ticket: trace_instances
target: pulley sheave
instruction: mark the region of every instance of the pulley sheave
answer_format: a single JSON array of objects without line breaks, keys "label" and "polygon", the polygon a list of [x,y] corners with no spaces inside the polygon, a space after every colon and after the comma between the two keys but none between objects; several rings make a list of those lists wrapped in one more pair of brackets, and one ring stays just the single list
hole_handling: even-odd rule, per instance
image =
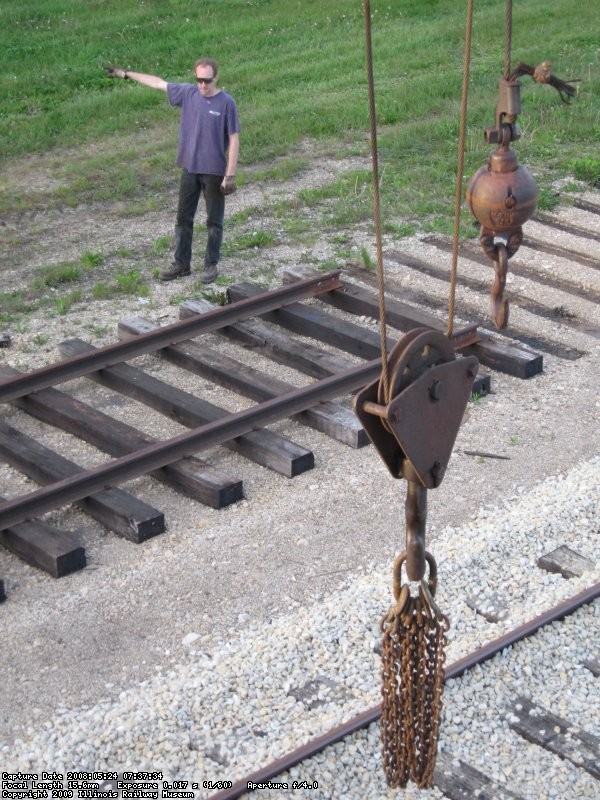
[{"label": "pulley sheave", "polygon": [[412,481],[415,475],[424,488],[436,488],[442,481],[472,388],[478,364],[474,356],[457,359],[449,338],[437,331],[422,328],[413,330],[401,339],[392,350],[389,357],[389,398],[385,398],[385,392],[381,378],[358,392],[354,401],[354,408],[367,433],[394,478],[404,477]]}]

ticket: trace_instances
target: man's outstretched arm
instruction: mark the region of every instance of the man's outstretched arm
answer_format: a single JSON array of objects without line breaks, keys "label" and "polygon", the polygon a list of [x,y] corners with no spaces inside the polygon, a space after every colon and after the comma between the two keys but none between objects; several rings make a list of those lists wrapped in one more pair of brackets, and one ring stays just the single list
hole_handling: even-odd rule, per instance
[{"label": "man's outstretched arm", "polygon": [[158,76],[127,70],[118,67],[110,66],[106,66],[107,77],[114,78],[128,79],[133,80],[144,86],[167,92],[168,82]]}]

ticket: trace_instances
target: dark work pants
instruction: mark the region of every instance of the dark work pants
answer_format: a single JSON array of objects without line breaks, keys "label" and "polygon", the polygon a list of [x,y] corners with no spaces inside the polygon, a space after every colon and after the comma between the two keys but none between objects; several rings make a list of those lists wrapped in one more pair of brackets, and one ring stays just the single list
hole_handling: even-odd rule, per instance
[{"label": "dark work pants", "polygon": [[180,181],[178,206],[175,231],[175,264],[190,268],[194,220],[200,196],[204,194],[207,216],[206,222],[207,232],[207,242],[204,260],[205,267],[216,265],[219,261],[223,230],[225,199],[220,187],[223,180],[222,176],[190,173],[183,168]]}]

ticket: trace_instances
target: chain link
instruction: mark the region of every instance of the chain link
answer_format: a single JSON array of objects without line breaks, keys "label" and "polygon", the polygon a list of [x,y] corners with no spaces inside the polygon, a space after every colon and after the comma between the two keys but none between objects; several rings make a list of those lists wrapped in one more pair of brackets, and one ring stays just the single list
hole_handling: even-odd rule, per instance
[{"label": "chain link", "polygon": [[412,597],[404,585],[395,604],[381,620],[383,639],[382,666],[382,699],[381,732],[383,765],[388,785],[393,788],[405,787],[410,779],[420,788],[428,787],[433,779],[441,719],[446,637],[449,626],[449,619],[442,614],[433,600],[431,589],[423,580],[418,596]]}]

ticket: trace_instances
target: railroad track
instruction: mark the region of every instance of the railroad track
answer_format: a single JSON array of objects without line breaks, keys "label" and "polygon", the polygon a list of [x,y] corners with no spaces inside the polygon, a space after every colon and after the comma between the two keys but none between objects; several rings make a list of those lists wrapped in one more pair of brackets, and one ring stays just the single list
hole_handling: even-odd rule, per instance
[{"label": "railroad track", "polygon": [[[45,488],[6,499],[0,505],[0,541],[27,562],[58,578],[86,566],[85,550],[74,536],[36,518],[71,501],[116,534],[138,543],[163,532],[166,524],[163,512],[119,487],[122,482],[147,473],[178,491],[213,508],[223,508],[244,498],[243,478],[201,461],[201,450],[221,444],[289,479],[314,467],[314,453],[263,427],[290,416],[356,449],[368,443],[344,396],[377,377],[379,342],[375,327],[364,322],[378,315],[373,275],[365,271],[349,276],[290,269],[281,288],[268,292],[247,283],[229,287],[229,306],[214,309],[204,301],[190,300],[181,305],[181,322],[159,328],[140,318],[120,321],[120,341],[98,350],[80,339],[59,345],[65,360],[23,375],[7,365],[0,365],[0,400],[19,408],[23,414],[62,430],[114,458],[91,469],[48,447],[20,429],[18,416],[0,423],[0,454],[9,464]],[[469,330],[458,336],[454,347],[479,358],[482,371],[475,388],[480,395],[489,391],[489,369],[527,380],[542,372],[546,355],[575,363],[598,336],[598,211],[588,203],[577,212],[582,219],[574,226],[543,215],[531,224],[522,249],[509,263],[512,280],[507,287],[513,316],[507,333],[494,332],[481,308],[481,299],[489,289],[491,268],[472,242],[461,251],[461,311],[467,323],[478,323],[479,342],[468,345]],[[447,240],[431,238],[386,252],[389,290],[386,305],[391,330],[389,347],[402,332],[421,325],[445,330]],[[159,440],[64,392],[60,384],[83,375],[192,429],[170,439]],[[257,403],[254,407],[233,413],[153,376],[150,371],[125,363],[135,357],[151,353]],[[204,344],[208,334],[226,338],[316,380],[299,389]],[[554,324],[567,331],[559,340],[547,332]],[[548,230],[559,231],[561,244],[549,244]],[[426,290],[414,286],[411,275],[425,279]]]},{"label": "railroad track", "polygon": [[[39,700],[51,723],[32,727],[25,738],[25,744],[8,742],[1,750],[7,768],[27,769],[27,759],[38,768],[121,770],[131,758],[133,767],[142,770],[162,765],[170,780],[208,781],[214,788],[198,790],[195,798],[204,800],[216,792],[218,781],[240,782],[260,768],[269,771],[274,760],[285,759],[303,747],[302,761],[285,773],[280,764],[274,781],[293,780],[319,783],[319,790],[300,790],[293,795],[316,798],[359,797],[363,800],[387,796],[377,759],[379,748],[376,716],[379,697],[379,658],[372,643],[378,637],[378,620],[390,601],[391,591],[389,570],[373,573],[360,564],[357,577],[350,573],[339,591],[313,603],[305,602],[283,609],[267,624],[252,622],[232,600],[231,591],[245,592],[246,572],[221,577],[222,582],[233,581],[215,601],[226,606],[225,640],[219,644],[220,632],[205,645],[202,637],[188,659],[175,656],[185,662],[166,676],[142,673],[145,682],[112,692],[101,685],[91,699],[105,698],[88,710],[89,696],[74,693],[71,709],[69,693],[79,671],[89,680],[83,664],[93,654],[95,675],[98,651],[127,624],[130,610],[133,623],[126,632],[134,640],[145,611],[134,606],[147,601],[154,584],[140,580],[120,598],[125,583],[118,566],[99,559],[97,550],[90,559],[96,572],[89,575],[95,589],[86,606],[84,582],[88,576],[73,577],[73,594],[63,603],[63,593],[52,595],[53,610],[43,620],[51,638],[58,629],[55,617],[66,609],[77,635],[68,644],[76,655],[72,672],[54,642],[40,659],[32,648],[21,655],[22,643],[8,643],[7,680],[15,688],[28,668],[37,678],[40,697],[49,696],[47,708]],[[301,399],[310,403],[305,409],[285,407],[289,399],[274,378],[287,381],[288,374],[310,376],[310,387],[329,380],[332,400],[343,410],[342,421],[353,420],[347,395],[355,378],[363,385],[367,378],[363,370],[378,370],[372,347],[377,338],[373,300],[375,294],[372,274],[362,271],[333,276],[319,275],[318,281],[334,281],[318,298],[294,299],[293,305],[284,304],[281,297],[260,300],[274,305],[235,320],[243,303],[256,303],[256,287],[241,284],[231,289],[234,301],[227,310],[213,310],[196,300],[188,300],[180,309],[181,322],[191,327],[154,332],[151,321],[134,318],[120,321],[118,334],[122,341],[95,351],[88,342],[70,340],[62,349],[68,362],[75,362],[57,381],[53,366],[24,375],[7,374],[0,387],[7,410],[2,423],[19,431],[20,435],[6,437],[11,444],[29,439],[52,450],[75,463],[75,469],[38,480],[45,488],[32,493],[16,492],[0,507],[4,543],[7,530],[32,525],[34,517],[67,502],[80,502],[99,510],[127,541],[115,552],[135,551],[135,540],[152,542],[135,553],[169,571],[169,563],[154,555],[162,550],[157,528],[162,524],[160,508],[143,517],[109,515],[107,495],[136,460],[127,451],[135,435],[147,461],[140,475],[175,464],[174,451],[160,451],[168,435],[189,427],[197,434],[200,414],[213,414],[210,433],[225,442],[244,435],[239,428],[225,432],[224,425],[249,425],[248,397],[268,414],[278,412],[303,414],[316,403],[315,395]],[[447,683],[437,786],[428,797],[472,797],[477,790],[481,797],[518,797],[526,800],[559,797],[564,800],[593,797],[599,783],[583,762],[595,757],[577,744],[575,754],[570,750],[575,732],[586,744],[597,747],[593,725],[597,706],[597,633],[598,599],[562,623],[549,624],[530,641],[518,645]],[[452,629],[447,661],[449,668],[492,642],[581,592],[593,595],[599,579],[593,527],[597,521],[589,499],[589,488],[598,486],[592,473],[575,472],[575,478],[556,479],[540,494],[537,490],[510,497],[494,516],[484,512],[450,534],[436,532],[434,550],[439,566],[438,604],[451,617]],[[565,230],[570,250],[548,254],[549,242],[526,241],[523,257],[510,266],[514,279],[506,286],[511,305],[511,319],[507,333],[491,331],[485,313],[491,268],[478,264],[477,249],[461,251],[461,281],[458,329],[476,320],[483,340],[475,345],[480,362],[483,393],[490,378],[499,400],[504,390],[516,391],[520,400],[548,385],[547,376],[534,380],[544,370],[559,378],[568,392],[578,392],[578,366],[582,358],[589,370],[589,355],[598,339],[597,296],[596,212],[585,209],[588,236],[579,238]],[[389,314],[394,318],[389,333],[395,338],[408,328],[423,324],[445,329],[447,283],[439,265],[447,262],[447,241],[433,240],[404,242],[402,249],[387,250]],[[308,584],[323,570],[351,567],[363,530],[351,531],[342,526],[331,533],[348,540],[349,552],[342,557],[347,560],[323,564],[308,551],[319,543],[301,530],[316,518],[308,512],[298,522],[299,536],[307,535],[306,557],[296,571]],[[564,757],[546,750],[553,742],[531,743],[516,729],[521,713],[531,701],[541,713],[551,712],[561,719],[550,721],[553,730],[568,724],[567,736],[556,735]],[[297,464],[304,464],[304,476],[311,468],[310,453],[318,459],[318,449],[302,453],[294,447],[294,431],[300,430],[296,421],[274,426],[278,435],[290,437],[271,468],[274,490],[280,492]],[[26,558],[52,574],[67,574],[73,566],[64,565],[58,552],[60,539],[56,531],[30,535]],[[324,448],[326,427],[336,437],[331,450],[340,455],[362,446],[360,429],[320,419],[320,432],[313,440]],[[248,455],[240,451],[231,454],[213,445],[208,467],[225,472],[243,482]],[[315,736],[323,736],[366,713],[365,725],[306,761]],[[480,465],[487,481],[507,480],[511,492],[517,491],[509,460]],[[67,684],[66,695],[48,693],[49,680],[42,673],[43,665],[54,659]],[[214,546],[207,535],[196,540],[194,574],[211,571],[210,559],[204,560],[197,554]],[[399,544],[402,531],[393,529],[373,555],[380,562],[392,555],[390,542]],[[227,313],[226,328],[214,328],[188,343],[192,325],[217,325],[217,315]],[[101,679],[109,682],[127,660],[135,664],[131,650],[126,650],[120,663],[117,654]],[[52,463],[47,452],[34,449],[30,454],[31,470],[39,471]],[[203,459],[197,440],[192,444],[181,432],[175,436],[178,458],[188,448]],[[204,584],[182,601],[203,612]],[[35,604],[34,594],[43,594],[49,583],[44,579],[29,584],[29,603]],[[288,282],[300,284],[313,278],[291,270],[281,291],[291,291]],[[18,601],[15,560],[10,557],[11,577],[7,593]],[[126,502],[133,502],[140,483],[128,478],[122,489],[130,492]],[[347,503],[351,492],[363,492],[371,484],[355,482],[341,495]],[[151,413],[164,420],[165,433],[146,423]],[[176,627],[176,639],[195,629],[187,619]],[[566,470],[571,453],[558,467],[553,463],[545,473],[553,475]],[[170,471],[170,488],[191,478]],[[196,531],[183,526],[178,542],[185,551],[187,535]],[[173,364],[189,359],[189,367],[203,371],[199,376]],[[20,620],[17,602],[5,604],[4,610]],[[548,771],[550,783],[545,783],[535,770],[536,763]],[[267,561],[273,551],[261,543],[258,557]],[[52,510],[49,517],[55,526],[60,526],[62,511]],[[410,787],[401,795],[409,800],[423,795]],[[177,595],[176,580],[165,578],[164,586]],[[116,424],[125,421],[136,426],[137,432],[128,431]],[[453,494],[464,493],[468,488],[453,481]],[[27,620],[27,635],[38,630],[36,621]],[[218,395],[221,412],[206,407]],[[156,337],[151,347],[144,352],[144,336]],[[148,605],[154,631],[157,606]],[[393,509],[382,517],[397,522],[398,513]],[[474,406],[467,428],[480,419]],[[110,453],[104,460],[95,456],[101,446]],[[299,556],[301,544],[290,550],[290,561]],[[272,789],[253,794],[257,798],[274,796]],[[164,627],[154,644],[165,646]],[[240,561],[248,558],[250,543],[241,550]],[[332,382],[345,374],[343,390]],[[233,500],[221,509],[235,509],[239,501]],[[481,461],[495,454],[473,453]],[[263,366],[272,360],[277,362],[271,372]],[[266,374],[260,376],[254,372],[258,362]],[[261,318],[265,314],[277,314],[277,321]],[[217,536],[227,533],[225,524],[217,528]],[[72,581],[59,581],[56,586],[68,588]],[[252,511],[252,494],[243,518]],[[176,609],[168,625],[178,624]],[[450,785],[444,785],[445,773],[451,773]],[[464,795],[456,794],[462,785],[469,787]],[[504,499],[501,485],[494,498]],[[100,729],[106,733],[96,742],[96,732]],[[185,504],[206,502],[190,500],[188,491]],[[79,543],[81,562],[87,557]],[[170,386],[159,385],[157,378],[169,382]],[[490,424],[503,424],[487,415]],[[48,524],[48,517],[40,517],[40,524]],[[518,655],[526,647],[531,656]],[[223,380],[223,391],[213,391]],[[145,484],[153,485],[154,479],[144,478]],[[248,583],[248,591],[254,591],[256,584]],[[161,351],[160,357],[153,355],[153,348]],[[281,562],[274,560],[273,569],[278,569]],[[144,574],[154,579],[152,568]],[[439,493],[431,505],[439,505]],[[145,503],[153,492],[144,493]],[[263,524],[268,525],[263,506]],[[276,528],[266,536],[277,536]],[[115,734],[117,722],[123,730]],[[46,613],[36,607],[35,615]],[[495,443],[507,440],[496,436]],[[207,350],[217,350],[217,358]],[[228,517],[229,525],[238,517]],[[145,405],[152,398],[152,409]],[[129,557],[126,569],[132,569]]]},{"label": "railroad track", "polygon": [[[569,718],[569,702],[548,706],[535,699],[544,694],[546,674],[533,675],[528,671],[528,685],[525,691],[520,680],[511,680],[511,672],[516,672],[521,664],[535,662],[529,651],[544,650],[549,653],[554,646],[551,633],[543,628],[568,620],[561,632],[561,645],[568,651],[575,648],[586,624],[593,621],[593,610],[579,610],[600,597],[600,587],[597,583],[451,664],[445,670],[446,705],[452,705],[446,724],[451,730],[448,735],[442,731],[432,786],[447,800],[469,800],[474,797],[492,800],[521,800],[518,783],[510,780],[515,764],[530,758],[554,761],[553,770],[572,771],[572,784],[577,778],[593,792],[600,791],[600,737],[592,732],[594,720],[579,706]],[[246,775],[222,790],[210,795],[210,800],[235,800],[243,796],[266,797],[274,786],[306,788],[306,796],[334,797],[323,778],[323,763],[328,760],[344,765],[356,760],[349,754],[361,750],[365,758],[372,758],[378,746],[381,706],[377,705],[355,716],[261,768]],[[592,684],[600,675],[600,662],[596,657],[574,661],[560,655],[560,668],[582,672],[582,680]],[[380,796],[385,790],[382,774],[360,775],[361,765],[355,763],[346,778],[349,795],[353,783],[369,778],[369,786],[365,788],[364,797]],[[474,742],[471,748],[477,767],[457,754],[452,722],[468,720],[467,739]],[[481,731],[482,724],[492,739],[504,738],[502,758],[496,758]],[[502,700],[495,697],[492,689],[503,683]],[[513,651],[499,664],[493,661],[509,648]],[[502,716],[508,728],[498,736]],[[468,672],[479,669],[478,677],[474,679]],[[410,785],[402,796],[413,796]],[[463,685],[457,690],[454,684],[460,677]]]}]

